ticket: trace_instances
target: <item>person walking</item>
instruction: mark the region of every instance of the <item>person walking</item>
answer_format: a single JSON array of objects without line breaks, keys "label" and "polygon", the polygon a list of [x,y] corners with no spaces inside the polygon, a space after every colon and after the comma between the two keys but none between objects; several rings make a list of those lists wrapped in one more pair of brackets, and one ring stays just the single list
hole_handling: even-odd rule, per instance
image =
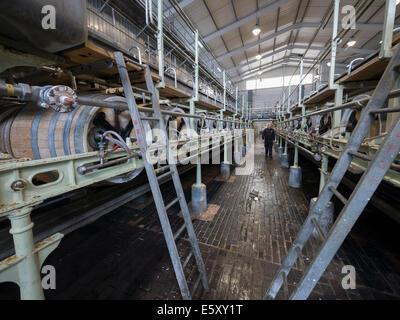
[{"label": "person walking", "polygon": [[272,158],[272,152],[273,142],[275,138],[275,132],[273,128],[271,123],[269,123],[262,133],[262,137],[264,141],[265,151],[266,153],[266,157]]}]

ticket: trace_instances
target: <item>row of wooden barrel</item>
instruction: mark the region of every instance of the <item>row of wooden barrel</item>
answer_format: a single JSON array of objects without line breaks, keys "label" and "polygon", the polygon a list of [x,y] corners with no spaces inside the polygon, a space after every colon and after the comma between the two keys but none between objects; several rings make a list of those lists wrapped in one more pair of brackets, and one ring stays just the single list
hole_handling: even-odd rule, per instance
[{"label": "row of wooden barrel", "polygon": [[[83,153],[97,150],[97,135],[109,129],[119,132],[124,128],[129,128],[130,116],[128,111],[116,112],[113,109],[80,105],[69,113],[58,113],[51,109],[42,109],[31,103],[26,105],[0,106],[0,152],[9,154],[15,158],[42,159]],[[189,127],[189,119],[185,117],[174,118],[177,122],[177,129],[181,132],[186,132],[186,128]],[[217,130],[217,122],[207,121],[203,124],[202,132],[212,132]],[[120,102],[124,101],[124,97],[108,97],[101,94],[95,94],[90,97]],[[151,124],[146,120],[145,125],[147,133],[151,131]],[[135,133],[130,126],[129,136],[135,138]],[[184,114],[184,110],[177,108],[171,110],[180,112]],[[196,120],[196,125],[200,129],[201,121]],[[165,116],[166,123],[173,118]],[[150,143],[152,139],[150,135]]]}]

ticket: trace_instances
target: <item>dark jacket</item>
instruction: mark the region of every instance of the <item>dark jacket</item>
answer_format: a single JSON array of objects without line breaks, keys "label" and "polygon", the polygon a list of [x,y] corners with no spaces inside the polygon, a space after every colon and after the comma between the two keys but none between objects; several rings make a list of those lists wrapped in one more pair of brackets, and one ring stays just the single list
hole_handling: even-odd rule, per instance
[{"label": "dark jacket", "polygon": [[274,129],[270,128],[265,128],[262,134],[262,138],[263,138],[265,144],[270,143],[272,143],[275,138],[275,134]]}]

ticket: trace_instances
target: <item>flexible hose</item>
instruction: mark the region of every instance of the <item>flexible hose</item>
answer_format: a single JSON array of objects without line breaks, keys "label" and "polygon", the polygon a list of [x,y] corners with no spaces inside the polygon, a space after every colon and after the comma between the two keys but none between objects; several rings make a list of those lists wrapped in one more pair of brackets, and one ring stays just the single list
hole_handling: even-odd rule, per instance
[{"label": "flexible hose", "polygon": [[[117,132],[109,130],[109,131],[104,132],[102,136],[109,141],[121,147],[122,148],[130,155],[133,153],[131,151],[125,142],[122,138]],[[111,138],[113,137],[108,137],[109,134],[114,136],[118,139]]]}]

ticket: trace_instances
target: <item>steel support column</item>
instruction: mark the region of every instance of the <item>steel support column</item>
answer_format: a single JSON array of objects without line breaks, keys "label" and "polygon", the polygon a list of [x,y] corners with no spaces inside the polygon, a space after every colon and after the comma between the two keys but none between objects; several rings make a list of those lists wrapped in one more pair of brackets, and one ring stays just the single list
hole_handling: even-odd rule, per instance
[{"label": "steel support column", "polygon": [[382,31],[382,40],[381,49],[379,55],[380,59],[392,57],[392,51],[393,31],[395,19],[396,7],[396,0],[386,0],[383,33]]},{"label": "steel support column", "polygon": [[330,63],[329,82],[329,89],[335,89],[336,87],[334,82],[335,72],[336,57],[337,47],[337,37],[339,20],[340,6],[340,0],[334,0],[334,4],[333,23],[332,31],[331,46],[331,59]]},{"label": "steel support column", "polygon": [[328,172],[328,163],[329,157],[324,154],[323,153],[322,157],[320,174],[320,178],[319,193],[321,193],[325,185],[328,178],[327,177],[329,173]]},{"label": "steel support column", "polygon": [[22,300],[44,300],[44,296],[40,274],[41,266],[48,255],[57,247],[63,236],[64,235],[58,233],[50,237],[35,245],[33,238],[33,223],[30,215],[33,207],[27,206],[13,211],[7,216],[11,224],[10,234],[12,235],[15,249],[15,255],[8,258],[0,262],[0,282],[11,281],[18,284],[20,288],[20,295]]},{"label": "steel support column", "polygon": [[[202,183],[201,170],[201,155],[199,152],[196,159],[196,183],[192,187],[192,192],[191,205],[192,213],[199,214],[207,211],[207,200],[206,185]],[[195,32],[195,47],[194,82],[194,87],[193,96],[190,100],[190,113],[195,115],[195,102],[198,101],[198,95],[199,73],[199,64],[198,60],[199,56],[198,39],[198,29]],[[194,119],[191,119],[190,122],[191,130],[194,135],[195,130],[196,132]],[[198,136],[198,150],[201,146],[201,136]]]},{"label": "steel support column", "polygon": [[[336,85],[335,96],[335,106],[339,106],[343,104],[343,95],[344,87],[340,85],[338,85],[337,87]],[[332,128],[339,128],[341,124],[341,122],[342,110],[338,110],[333,112],[333,118]],[[333,133],[334,129],[333,131],[332,129],[332,135]]]},{"label": "steel support column", "polygon": [[159,70],[159,74],[161,78],[161,81],[157,84],[156,88],[164,88],[165,86],[164,62],[164,44],[163,23],[163,0],[158,0],[157,24],[157,46]]}]

